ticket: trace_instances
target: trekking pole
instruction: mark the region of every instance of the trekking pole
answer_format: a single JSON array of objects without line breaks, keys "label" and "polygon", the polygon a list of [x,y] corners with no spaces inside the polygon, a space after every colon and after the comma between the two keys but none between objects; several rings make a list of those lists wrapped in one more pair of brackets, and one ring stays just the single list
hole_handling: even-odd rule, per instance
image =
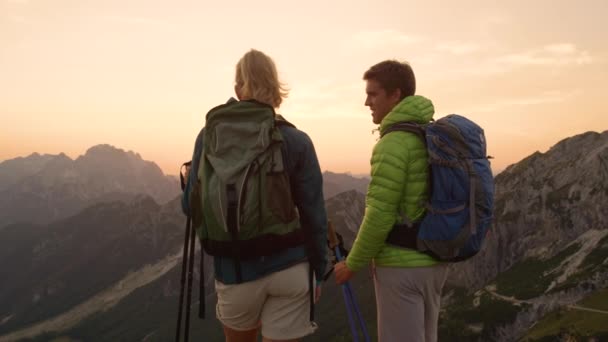
[{"label": "trekking pole", "polygon": [[[349,282],[347,282],[341,286],[345,303],[350,327],[354,342],[359,342],[359,334],[355,326],[355,322],[352,315],[353,311],[355,312],[365,341],[369,342],[370,338],[366,328],[365,323],[358,306],[351,286]],[[337,263],[338,262],[343,260],[340,250],[340,243],[337,238],[336,233],[331,222],[328,222],[329,246],[334,251]]]},{"label": "trekking pole", "polygon": [[365,341],[368,342],[370,341],[369,333],[368,333],[365,322],[361,313],[358,305],[357,305],[352,287],[350,283],[346,283],[345,286],[348,294],[350,295],[353,308],[358,319],[363,336]]},{"label": "trekking pole", "polygon": [[[189,213],[187,217],[186,225],[182,258],[182,265],[180,283],[180,290],[176,331],[175,341],[179,342],[181,333],[181,322],[183,310],[184,291],[184,287],[186,280],[186,271],[188,270],[188,286],[186,324],[184,336],[186,342],[188,341],[189,333],[189,318],[192,275],[192,265],[188,269],[187,264],[192,264],[194,243],[194,229],[192,226],[192,219]],[[179,171],[181,188],[184,192],[188,180],[184,175],[184,168],[188,171],[191,164],[191,161],[183,164]],[[190,249],[189,246],[193,246]]]},{"label": "trekking pole", "polygon": [[[346,308],[348,321],[351,332],[352,337],[354,342],[359,342],[358,336],[359,337],[352,314],[352,307],[350,297],[346,289],[345,284],[341,286]],[[337,262],[341,260],[341,255],[339,249],[339,243],[335,231],[331,222],[328,222],[328,228],[329,242],[330,248],[334,251],[336,258]]]},{"label": "trekking pole", "polygon": [[[343,286],[347,295],[350,299],[352,309],[355,313],[359,322],[360,327],[364,337],[364,340],[368,342],[371,341],[363,318],[359,308],[356,301],[350,282],[346,282]],[[336,248],[336,257],[338,261],[344,260],[340,254],[339,248]]]},{"label": "trekking pole", "polygon": [[189,341],[189,327],[190,323],[191,301],[192,286],[193,278],[193,271],[195,251],[196,230],[191,225],[190,232],[190,244],[188,262],[189,262],[188,269],[187,297],[186,302],[186,317],[184,333],[184,341],[187,342]]},{"label": "trekking pole", "polygon": [[191,218],[189,214],[187,217],[186,229],[184,243],[182,259],[182,263],[180,287],[179,304],[177,323],[175,341],[178,342],[180,339],[181,322],[183,307],[184,292],[184,288],[186,277],[187,261],[189,253],[188,252],[190,234],[191,226]]},{"label": "trekking pole", "polygon": [[200,319],[205,319],[205,307],[206,309],[205,300],[205,293],[204,260],[204,253],[201,245],[200,255],[199,274],[199,313],[198,315]]}]

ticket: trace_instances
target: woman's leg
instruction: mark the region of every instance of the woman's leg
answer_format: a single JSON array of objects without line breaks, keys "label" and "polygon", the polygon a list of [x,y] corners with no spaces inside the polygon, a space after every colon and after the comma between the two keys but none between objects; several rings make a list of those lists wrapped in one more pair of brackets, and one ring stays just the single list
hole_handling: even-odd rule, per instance
[{"label": "woman's leg", "polygon": [[259,329],[256,329],[244,331],[240,331],[232,329],[224,325],[223,327],[225,336],[225,342],[256,342],[258,334]]},{"label": "woman's leg", "polygon": [[237,284],[226,284],[216,281],[215,286],[217,295],[216,316],[223,326],[226,342],[257,342],[257,338],[260,326],[260,314],[267,296],[265,288],[268,280],[267,278],[262,278],[254,281]]}]

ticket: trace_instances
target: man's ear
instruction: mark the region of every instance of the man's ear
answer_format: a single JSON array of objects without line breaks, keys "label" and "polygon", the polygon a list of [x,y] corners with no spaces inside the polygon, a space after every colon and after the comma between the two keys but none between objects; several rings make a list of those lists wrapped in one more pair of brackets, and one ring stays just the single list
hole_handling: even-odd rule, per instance
[{"label": "man's ear", "polygon": [[401,89],[396,89],[390,94],[389,99],[396,104],[400,102],[402,96]]}]

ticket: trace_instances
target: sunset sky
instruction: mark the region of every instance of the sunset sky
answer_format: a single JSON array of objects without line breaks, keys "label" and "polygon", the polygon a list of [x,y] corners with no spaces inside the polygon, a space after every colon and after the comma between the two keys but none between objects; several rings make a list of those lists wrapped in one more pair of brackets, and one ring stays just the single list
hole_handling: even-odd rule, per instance
[{"label": "sunset sky", "polygon": [[365,100],[363,73],[368,67],[384,59],[409,60],[417,76],[418,93],[434,100],[437,118],[459,112],[480,124],[485,130],[495,172],[538,150],[543,152],[563,138],[591,130],[601,132],[608,128],[608,0],[557,1],[553,0],[474,1],[342,0],[275,1],[33,0],[0,0],[0,161],[37,152],[55,154],[63,152],[75,159],[93,145],[105,143],[141,154],[143,159],[155,161],[167,174],[177,174],[180,164],[190,159],[194,142],[207,110],[233,96],[234,67],[239,58],[252,47],[263,51],[275,60],[281,77],[292,91],[279,112],[311,136],[323,170],[368,174],[371,149],[377,138]]}]

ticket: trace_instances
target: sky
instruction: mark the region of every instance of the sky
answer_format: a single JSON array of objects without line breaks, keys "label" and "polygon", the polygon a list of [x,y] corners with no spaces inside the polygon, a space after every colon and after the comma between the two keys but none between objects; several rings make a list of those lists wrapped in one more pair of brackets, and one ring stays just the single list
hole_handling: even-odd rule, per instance
[{"label": "sky", "polygon": [[589,131],[601,132],[608,129],[608,20],[608,0],[421,1],[399,0],[264,1],[46,0],[0,0],[0,161],[34,153],[65,154],[75,159],[93,145],[107,144],[140,154],[143,159],[156,162],[166,174],[177,174],[181,163],[191,159],[194,142],[208,110],[233,96],[235,63],[251,48],[260,49],[275,60],[281,80],[287,84],[291,94],[278,111],[313,139],[322,170],[367,174],[372,149],[378,138],[369,110],[365,105],[365,83],[361,76],[372,65],[388,58],[410,62],[417,76],[417,93],[432,99],[436,109],[435,120],[453,112],[468,117],[484,128],[495,173],[537,151],[544,152],[563,138]]}]

